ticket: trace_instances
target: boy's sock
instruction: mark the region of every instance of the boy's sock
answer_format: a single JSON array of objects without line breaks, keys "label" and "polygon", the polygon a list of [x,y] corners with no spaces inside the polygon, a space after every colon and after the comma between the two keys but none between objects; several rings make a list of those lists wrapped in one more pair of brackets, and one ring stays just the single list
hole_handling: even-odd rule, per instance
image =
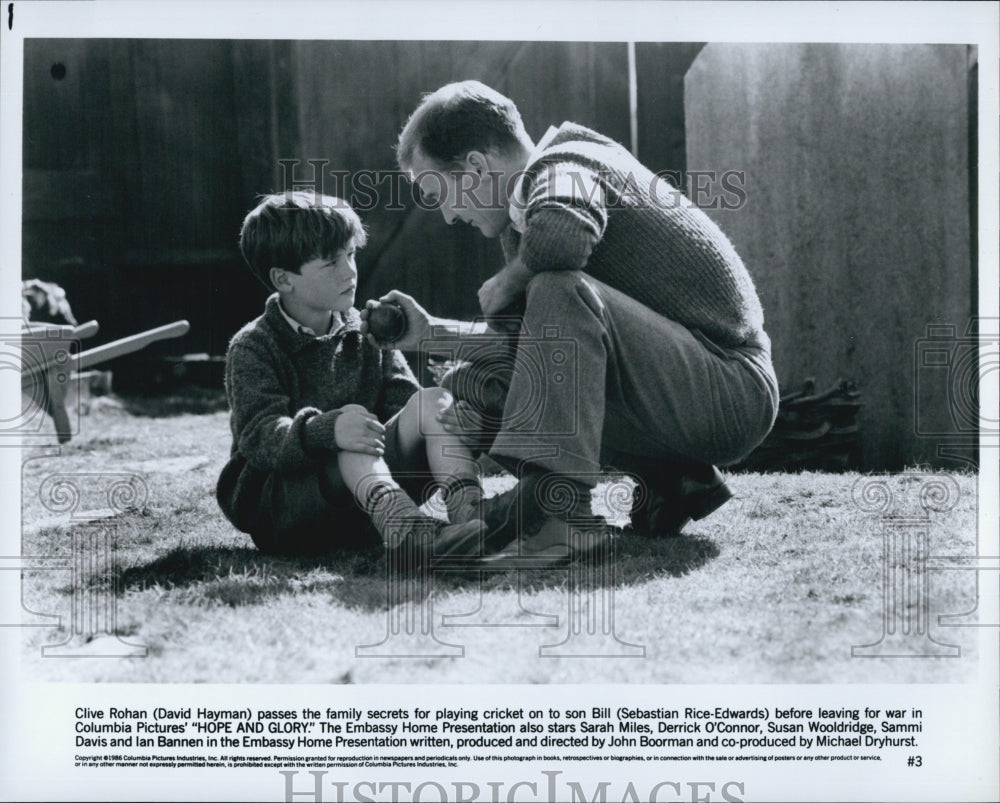
[{"label": "boy's sock", "polygon": [[421,512],[411,499],[401,488],[382,482],[374,485],[366,495],[365,508],[383,539],[389,561],[397,573],[408,574],[436,559],[481,554],[482,522],[475,518],[464,522],[448,525]]},{"label": "boy's sock", "polygon": [[397,549],[408,539],[413,543],[431,545],[439,523],[422,513],[409,496],[400,487],[381,482],[373,485],[368,491],[364,506],[376,529],[380,534],[387,549]]},{"label": "boy's sock", "polygon": [[454,477],[443,486],[442,493],[448,516],[448,520],[453,523],[458,523],[481,518],[481,506],[483,495],[482,488],[478,479],[474,477]]}]

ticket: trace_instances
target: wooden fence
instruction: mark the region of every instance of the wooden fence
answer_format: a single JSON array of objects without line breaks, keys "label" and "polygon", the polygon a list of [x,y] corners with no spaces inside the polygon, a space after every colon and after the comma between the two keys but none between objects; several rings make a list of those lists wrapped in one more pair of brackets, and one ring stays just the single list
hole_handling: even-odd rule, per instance
[{"label": "wooden fence", "polygon": [[[178,318],[191,320],[192,334],[150,353],[202,352],[221,356],[233,331],[260,311],[265,293],[244,268],[236,246],[240,222],[259,194],[315,178],[314,170],[370,174],[364,183],[379,188],[378,203],[365,191],[362,215],[370,230],[370,245],[359,257],[359,304],[394,287],[412,293],[438,315],[467,316],[477,313],[476,288],[502,264],[498,245],[463,227],[449,230],[438,213],[416,208],[407,184],[393,179],[395,137],[422,94],[452,80],[478,78],[516,99],[532,137],[567,119],[589,125],[622,142],[630,142],[628,57],[625,43],[128,40],[31,39],[25,42],[23,276],[53,280],[65,286],[79,319],[97,318],[102,324],[100,339],[109,339]],[[683,75],[701,46],[649,44],[637,46],[640,155],[655,169],[684,170]],[[385,194],[394,184],[401,208],[389,209]],[[327,192],[344,191],[330,175],[321,178]]]}]

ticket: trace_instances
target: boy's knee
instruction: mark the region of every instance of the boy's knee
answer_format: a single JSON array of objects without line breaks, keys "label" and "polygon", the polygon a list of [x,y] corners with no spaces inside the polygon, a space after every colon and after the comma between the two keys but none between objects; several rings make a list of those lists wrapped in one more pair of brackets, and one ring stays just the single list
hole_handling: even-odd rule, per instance
[{"label": "boy's knee", "polygon": [[450,392],[442,387],[430,387],[421,389],[411,397],[407,404],[408,414],[416,418],[419,423],[421,433],[434,432],[442,429],[437,419],[438,414],[450,401],[452,397]]},{"label": "boy's knee", "polygon": [[495,416],[502,414],[506,396],[510,384],[514,359],[512,354],[504,352],[501,358],[476,362],[462,362],[442,378],[441,388],[451,393],[454,399],[467,402],[480,411]]}]

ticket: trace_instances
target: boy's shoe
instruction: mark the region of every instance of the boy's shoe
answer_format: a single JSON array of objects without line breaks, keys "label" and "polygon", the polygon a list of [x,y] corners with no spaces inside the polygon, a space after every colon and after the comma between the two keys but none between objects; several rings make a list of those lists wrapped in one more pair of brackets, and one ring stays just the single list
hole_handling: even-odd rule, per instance
[{"label": "boy's shoe", "polygon": [[549,516],[534,531],[516,539],[499,552],[484,557],[481,562],[483,567],[496,570],[507,569],[543,569],[564,566],[574,562],[597,560],[610,556],[616,529],[600,517],[589,516],[568,520]]},{"label": "boy's shoe", "polygon": [[720,471],[711,464],[697,467],[678,476],[668,477],[666,482],[651,479],[647,488],[648,497],[639,509],[633,513],[633,529],[653,537],[676,537],[690,521],[703,519],[720,507],[733,496]]},{"label": "boy's shoe", "polygon": [[386,542],[388,557],[398,573],[407,574],[429,565],[437,558],[460,556],[473,556],[481,554],[484,525],[482,521],[472,520],[457,524],[449,524],[422,514],[405,518],[392,524],[383,536]]}]

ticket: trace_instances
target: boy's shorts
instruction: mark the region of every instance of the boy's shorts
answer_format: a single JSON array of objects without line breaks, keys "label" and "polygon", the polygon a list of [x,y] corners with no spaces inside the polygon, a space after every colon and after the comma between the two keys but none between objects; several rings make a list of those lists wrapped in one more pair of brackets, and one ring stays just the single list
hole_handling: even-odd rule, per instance
[{"label": "boy's shorts", "polygon": [[[288,473],[270,472],[263,481],[253,527],[249,534],[259,550],[272,553],[295,553],[323,551],[335,547],[360,549],[380,545],[381,540],[366,514],[354,499],[352,492],[338,475],[336,483],[329,483],[325,469]],[[417,503],[421,504],[434,486],[425,448],[414,449],[414,454],[405,454],[398,442],[398,413],[386,423],[385,451],[384,458],[394,478]]]}]

